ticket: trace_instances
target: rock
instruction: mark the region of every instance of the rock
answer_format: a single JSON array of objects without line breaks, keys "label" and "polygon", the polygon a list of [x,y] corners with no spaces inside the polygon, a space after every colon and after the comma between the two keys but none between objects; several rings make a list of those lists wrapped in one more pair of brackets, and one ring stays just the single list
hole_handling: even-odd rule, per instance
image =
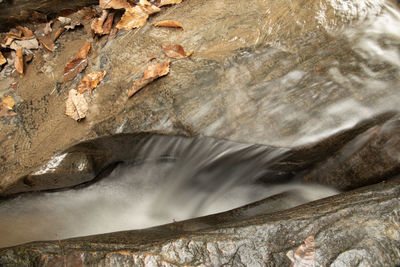
[{"label": "rock", "polygon": [[399,117],[395,117],[381,125],[373,127],[342,147],[337,153],[326,161],[317,166],[309,173],[305,175],[304,180],[310,182],[316,182],[333,186],[342,190],[346,190],[378,182],[385,176],[398,174],[400,170],[400,122]]},{"label": "rock", "polygon": [[71,1],[47,0],[37,0],[33,1],[25,0],[16,0],[10,1],[6,0],[0,2],[0,32],[4,32],[9,30],[9,28],[28,21],[34,22],[46,20],[46,15],[52,15],[56,14],[61,11],[67,9],[74,9],[83,7],[87,5],[96,4],[98,3],[98,1],[92,0],[82,0],[70,2]]},{"label": "rock", "polygon": [[[303,205],[292,209],[264,214],[249,218],[234,218],[233,213],[213,215],[143,230],[129,231],[57,241],[37,242],[0,250],[0,264],[4,266],[66,266],[114,266],[122,263],[129,266],[185,266],[220,266],[224,264],[231,266],[288,266],[290,262],[285,253],[300,246],[309,235],[315,235],[315,266],[359,266],[360,261],[366,265],[393,266],[400,263],[400,218],[398,212],[399,204],[400,185],[398,181],[378,184]],[[238,209],[238,214],[245,209]],[[230,218],[228,223],[224,218]]]},{"label": "rock", "polygon": [[[65,101],[69,89],[77,86],[80,76],[64,84],[62,78],[64,66],[90,37],[83,29],[65,33],[58,41],[60,45],[51,57],[46,51],[39,51],[28,67],[24,78],[18,81],[18,92],[6,84],[3,91],[18,93],[17,116],[1,120],[0,140],[2,144],[0,174],[0,194],[16,193],[25,178],[44,166],[54,157],[68,150],[78,143],[119,133],[136,134],[145,133],[192,136],[205,136],[237,142],[285,148],[293,152],[280,166],[285,170],[297,170],[307,168],[321,161],[361,133],[359,125],[376,118],[381,118],[392,112],[397,113],[400,95],[396,89],[399,82],[397,63],[385,57],[380,57],[364,43],[377,43],[377,39],[395,43],[395,36],[383,33],[371,36],[368,30],[380,27],[382,23],[399,23],[384,3],[376,3],[363,10],[356,9],[351,12],[342,5],[334,5],[329,1],[322,5],[314,1],[301,8],[288,1],[281,3],[237,1],[231,1],[184,2],[171,9],[165,9],[155,17],[151,17],[146,25],[138,30],[122,32],[114,39],[109,41],[105,38],[93,43],[87,73],[105,69],[108,74],[91,97],[87,117],[79,124],[64,115]],[[153,55],[161,62],[165,59],[160,44],[175,43],[195,52],[190,58],[171,62],[171,72],[147,86],[129,100],[126,94],[134,81],[140,77],[149,64],[145,59]],[[170,18],[173,14],[185,25],[185,30],[171,33],[171,29],[152,27],[153,22]],[[54,69],[51,73],[35,73],[44,67]],[[84,173],[82,183],[89,178]],[[94,173],[102,171],[95,166]]]}]

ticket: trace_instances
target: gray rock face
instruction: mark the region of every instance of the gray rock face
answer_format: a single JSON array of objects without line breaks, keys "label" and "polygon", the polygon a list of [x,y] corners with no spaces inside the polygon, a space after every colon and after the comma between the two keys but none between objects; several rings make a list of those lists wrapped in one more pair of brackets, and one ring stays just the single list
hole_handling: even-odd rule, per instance
[{"label": "gray rock face", "polygon": [[360,189],[286,210],[257,216],[250,218],[240,218],[241,209],[237,210],[238,217],[235,218],[235,212],[230,212],[144,230],[123,232],[58,241],[33,243],[17,247],[0,250],[0,263],[6,266],[113,266],[118,264],[125,266],[260,266],[287,266],[291,263],[285,254],[299,247],[308,235],[315,235],[315,266],[357,266],[361,263],[367,266],[393,266],[400,263],[400,218],[398,214],[400,187],[398,182],[388,182]]},{"label": "gray rock face", "polygon": [[[118,161],[131,161],[148,157],[146,146],[159,147],[161,153],[178,155],[193,137],[249,145],[257,156],[280,150],[283,154],[269,167],[278,172],[297,172],[308,170],[303,180],[316,181],[344,189],[373,184],[399,173],[399,94],[400,71],[398,46],[400,38],[396,30],[400,25],[397,6],[384,1],[290,1],[200,0],[186,1],[152,16],[143,28],[121,33],[114,39],[101,38],[95,41],[88,32],[89,25],[64,34],[59,40],[53,54],[40,49],[28,67],[24,78],[4,75],[0,78],[1,95],[10,94],[17,100],[16,108],[17,116],[1,119],[0,144],[0,194],[4,196],[22,192],[69,187],[91,181]],[[394,181],[377,184],[290,209],[270,209],[272,204],[252,217],[239,216],[243,210],[137,231],[123,232],[58,241],[40,242],[0,250],[0,266],[114,266],[118,264],[129,266],[285,266],[291,264],[286,253],[299,247],[310,234],[316,239],[315,266],[392,266],[400,263],[399,183]],[[63,84],[63,68],[86,41],[93,43],[85,73],[106,69],[107,75],[90,97],[88,117],[78,123],[64,115],[66,98],[70,88],[76,88],[83,74]],[[130,99],[126,96],[133,80],[140,78],[148,65],[167,60],[159,45],[176,43],[196,52],[191,58],[171,61],[171,73],[147,86]],[[157,28],[151,24],[164,19],[176,19],[184,24],[185,30]],[[52,14],[60,9],[50,1],[39,1],[44,5],[36,10]],[[10,3],[4,0],[0,14],[0,21],[4,21]],[[30,9],[31,2],[17,1],[15,5]],[[160,145],[173,138],[172,146]],[[156,143],[147,143],[154,136]],[[155,55],[155,62],[147,61]]]}]

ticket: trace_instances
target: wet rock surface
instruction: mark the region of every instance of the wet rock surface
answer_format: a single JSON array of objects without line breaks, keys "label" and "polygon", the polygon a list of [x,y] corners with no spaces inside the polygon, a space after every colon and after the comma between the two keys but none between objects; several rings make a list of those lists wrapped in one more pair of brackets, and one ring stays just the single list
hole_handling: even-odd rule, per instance
[{"label": "wet rock surface", "polygon": [[38,242],[0,250],[0,263],[7,266],[114,266],[119,263],[128,266],[223,266],[288,266],[290,262],[286,255],[287,251],[295,250],[310,235],[315,235],[315,266],[357,266],[361,263],[370,266],[393,266],[400,263],[400,218],[398,213],[400,186],[399,182],[393,181],[359,189],[283,211],[269,213],[267,209],[264,214],[259,210],[258,216],[247,218],[239,216],[247,209],[243,208],[224,214],[219,214],[144,230],[122,232],[50,242]]},{"label": "wet rock surface", "polygon": [[[146,146],[159,146],[167,156],[180,156],[177,148],[187,145],[191,138],[207,138],[251,146],[258,155],[278,150],[284,155],[267,167],[277,172],[289,173],[309,170],[303,180],[321,182],[343,190],[376,183],[399,173],[399,85],[398,34],[390,29],[379,32],[386,25],[397,30],[396,7],[382,1],[375,1],[363,6],[359,1],[294,1],[199,1],[186,1],[151,17],[145,27],[127,32],[121,31],[115,39],[102,38],[94,40],[86,27],[77,28],[73,33],[62,35],[54,52],[38,51],[22,78],[2,72],[0,80],[1,96],[8,94],[16,98],[16,117],[1,118],[0,145],[0,195],[6,196],[21,192],[70,187],[98,179],[118,162],[139,160],[148,157]],[[374,185],[287,210],[277,211],[266,205],[257,216],[247,217],[226,213],[139,231],[124,232],[66,240],[34,243],[0,250],[0,266],[113,266],[117,263],[142,266],[283,266],[291,264],[285,253],[296,248],[310,235],[316,235],[316,266],[352,266],[365,265],[392,266],[400,263],[399,182],[388,182]],[[149,64],[148,58],[156,57],[157,63],[166,60],[159,45],[177,43],[196,52],[190,58],[172,61],[170,73],[147,86],[129,100],[128,93],[132,81],[138,79]],[[64,115],[66,98],[70,88],[76,88],[83,74],[106,69],[107,74],[90,99],[88,116],[78,123]],[[86,41],[93,43],[86,71],[67,83],[63,83],[63,68]],[[163,19],[180,19],[186,30],[155,28],[152,24]],[[51,13],[59,10],[46,9],[52,1],[43,1],[43,12]],[[166,139],[176,138],[171,146],[160,146]],[[18,1],[25,8],[32,2]],[[5,9],[1,9],[0,22],[4,19]],[[147,142],[152,136],[157,136],[155,143]],[[0,8],[9,5],[9,1],[2,1]]]},{"label": "wet rock surface", "polygon": [[[392,7],[381,2],[347,14],[345,9],[328,1],[323,6],[311,1],[305,9],[296,4],[258,1],[254,2],[188,1],[152,16],[145,26],[137,30],[121,32],[112,41],[105,38],[93,41],[85,26],[62,36],[54,52],[39,51],[29,65],[23,78],[8,76],[2,78],[2,94],[12,95],[17,101],[16,108],[17,116],[2,118],[1,144],[0,191],[3,195],[30,190],[44,189],[49,178],[40,178],[36,173],[47,166],[51,160],[80,142],[120,133],[154,133],[189,136],[205,136],[245,143],[288,148],[294,151],[293,162],[284,162],[284,169],[291,163],[294,170],[308,167],[340,149],[343,145],[361,134],[359,125],[366,121],[384,117],[368,127],[378,125],[389,118],[386,114],[397,111],[399,72],[399,65],[388,57],[377,57],[377,52],[364,43],[377,45],[384,51],[390,51],[397,41],[395,34],[380,33],[371,37],[369,31],[395,19],[391,13]],[[93,42],[86,73],[101,70],[107,70],[106,76],[91,98],[89,112],[85,120],[77,123],[64,115],[65,101],[69,89],[77,86],[83,74],[69,82],[63,84],[63,68],[86,41]],[[160,61],[166,60],[160,46],[165,43],[178,43],[195,52],[190,59],[172,61],[169,75],[155,81],[128,100],[127,93],[133,80],[138,79],[149,64],[148,59],[154,56]],[[57,181],[47,188],[65,187],[75,183],[56,173],[80,173],[79,168],[72,170],[74,163],[66,160],[52,176]],[[153,27],[153,22],[177,17],[185,26],[185,31]],[[102,170],[82,170],[82,182],[89,180]],[[380,173],[381,178],[393,173],[391,166],[389,173]],[[378,43],[384,39],[385,45]]]}]

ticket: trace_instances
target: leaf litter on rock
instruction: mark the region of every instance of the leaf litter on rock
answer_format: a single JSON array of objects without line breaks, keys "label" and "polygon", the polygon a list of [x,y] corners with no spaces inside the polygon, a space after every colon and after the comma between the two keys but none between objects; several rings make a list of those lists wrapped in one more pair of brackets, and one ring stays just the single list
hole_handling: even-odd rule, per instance
[{"label": "leaf litter on rock", "polygon": [[160,3],[158,5],[159,7],[167,5],[176,4],[180,3],[183,1],[181,0],[160,0]]},{"label": "leaf litter on rock", "polygon": [[78,92],[81,94],[87,90],[90,90],[90,92],[94,90],[105,76],[106,75],[106,71],[104,70],[102,71],[100,71],[87,74],[81,81],[79,85],[78,86]]},{"label": "leaf litter on rock", "polygon": [[176,44],[168,45],[162,44],[161,46],[165,55],[171,58],[178,59],[184,58],[188,57],[192,55],[194,51],[193,50],[187,53],[185,52],[183,47],[180,45]]},{"label": "leaf litter on rock", "polygon": [[0,104],[0,118],[11,116],[15,116],[17,114],[11,110],[14,108],[15,103],[14,99],[10,96],[4,96]]},{"label": "leaf litter on rock", "polygon": [[0,66],[4,65],[6,62],[7,64],[7,60],[6,59],[0,51]]},{"label": "leaf litter on rock", "polygon": [[292,263],[291,263],[290,267],[309,267],[314,266],[315,262],[315,242],[314,237],[315,236],[311,235],[306,238],[306,239],[303,244],[300,245],[294,253],[291,249],[286,255],[290,259]]},{"label": "leaf litter on rock", "polygon": [[74,89],[70,89],[67,101],[66,102],[66,109],[65,114],[73,119],[77,121],[82,119],[85,118],[88,110],[88,105],[83,95],[78,92]]},{"label": "leaf litter on rock", "polygon": [[65,68],[64,69],[64,82],[74,79],[77,75],[85,69],[88,64],[87,57],[89,51],[91,46],[89,42],[87,42],[78,52],[75,58],[69,62],[67,64]]},{"label": "leaf litter on rock", "polygon": [[21,48],[16,51],[16,55],[14,63],[14,66],[17,72],[19,72],[22,76],[24,71],[23,56],[23,48]]},{"label": "leaf litter on rock", "polygon": [[164,76],[168,74],[170,69],[169,66],[170,62],[168,59],[166,62],[148,66],[146,70],[144,71],[143,76],[142,78],[134,81],[129,91],[128,92],[128,97],[130,98],[148,84],[158,78]]},{"label": "leaf litter on rock", "polygon": [[162,20],[164,21],[160,21],[154,24],[154,26],[159,27],[178,28],[184,29],[183,24],[178,21],[174,20]]}]

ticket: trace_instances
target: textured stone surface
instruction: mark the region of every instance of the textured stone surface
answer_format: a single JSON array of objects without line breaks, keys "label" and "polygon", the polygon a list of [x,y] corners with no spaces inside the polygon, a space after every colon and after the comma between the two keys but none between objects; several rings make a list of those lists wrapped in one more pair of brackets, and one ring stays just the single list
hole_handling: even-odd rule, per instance
[{"label": "textured stone surface", "polygon": [[[400,263],[400,228],[399,201],[400,185],[397,180],[364,188],[307,204],[288,210],[257,216],[249,219],[241,219],[230,222],[217,220],[227,215],[214,215],[139,231],[131,231],[50,242],[38,242],[0,250],[0,264],[7,266],[66,266],[132,266],[288,266],[290,262],[285,253],[296,248],[311,234],[315,235],[316,245],[316,266],[357,266],[361,263],[367,266],[393,266]],[[186,230],[193,228],[197,231]]]},{"label": "textured stone surface", "polygon": [[[143,28],[127,32],[120,32],[114,40],[92,39],[87,26],[63,34],[59,40],[54,53],[40,50],[28,66],[24,77],[7,76],[1,78],[1,94],[11,94],[17,101],[16,108],[17,116],[1,119],[0,193],[6,194],[29,190],[29,185],[41,184],[31,190],[47,188],[42,182],[49,180],[33,174],[47,165],[53,159],[80,142],[119,133],[159,133],[171,135],[205,136],[246,143],[289,148],[294,151],[293,161],[283,163],[284,167],[291,163],[294,169],[300,169],[322,160],[368,128],[360,129],[359,125],[380,115],[386,118],[370,123],[369,128],[390,119],[389,112],[398,110],[399,94],[397,87],[400,79],[398,63],[385,57],[380,57],[364,43],[372,43],[383,49],[393,48],[397,41],[396,36],[378,32],[376,36],[370,36],[369,31],[387,22],[398,23],[390,8],[381,1],[365,6],[354,5],[354,9],[335,4],[335,1],[311,1],[306,3],[289,1],[214,1],[201,0],[184,2],[154,15]],[[88,41],[93,44],[86,73],[105,69],[108,73],[89,100],[89,111],[85,120],[78,123],[64,115],[66,97],[70,88],[76,88],[84,73],[68,83],[63,83],[63,69],[82,45]],[[164,43],[178,43],[195,52],[189,59],[171,61],[171,71],[167,76],[155,81],[128,100],[127,93],[133,80],[138,79],[149,64],[148,58],[155,56],[157,61],[166,60],[160,46]],[[154,22],[177,17],[185,26],[185,31],[153,27]],[[59,168],[68,167],[53,173],[79,173],[79,169],[72,170],[67,161]],[[53,183],[48,188],[71,186],[69,181]],[[84,169],[81,183],[89,180],[91,171]],[[93,174],[101,171],[94,166]],[[59,176],[59,182],[67,178]]]}]

